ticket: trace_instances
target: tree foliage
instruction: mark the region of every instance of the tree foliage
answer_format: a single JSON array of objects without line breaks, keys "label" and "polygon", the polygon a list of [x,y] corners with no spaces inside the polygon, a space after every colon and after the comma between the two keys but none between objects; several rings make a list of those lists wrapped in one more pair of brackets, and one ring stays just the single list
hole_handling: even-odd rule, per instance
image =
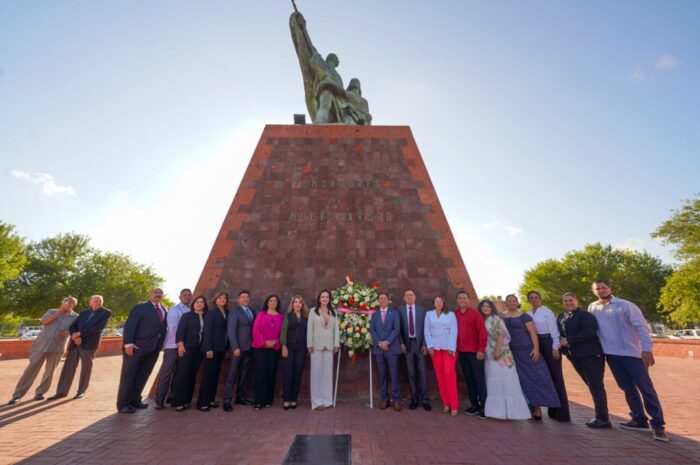
[{"label": "tree foliage", "polygon": [[24,240],[14,232],[14,226],[0,221],[0,291],[2,291],[6,282],[16,279],[19,275],[27,262],[26,251]]},{"label": "tree foliage", "polygon": [[667,277],[671,274],[671,267],[662,263],[660,259],[645,252],[616,249],[609,245],[596,243],[587,245],[581,250],[570,251],[560,259],[549,259],[539,263],[526,272],[519,290],[525,305],[527,292],[532,289],[540,292],[543,304],[557,312],[561,309],[561,301],[563,293],[570,292],[576,294],[583,308],[595,299],[591,291],[592,283],[598,279],[608,280],[616,296],[634,301],[642,310],[648,319],[658,320],[657,307],[661,290]]},{"label": "tree foliage", "polygon": [[29,244],[27,248],[28,263],[16,279],[9,281],[1,303],[3,310],[8,310],[16,315],[38,317],[48,309],[57,307],[62,297],[72,295],[78,299],[78,308],[85,308],[91,295],[99,294],[104,297],[106,307],[111,309],[117,320],[126,316],[133,305],[146,299],[151,288],[161,285],[163,280],[150,267],[137,263],[124,254],[98,251],[91,246],[89,237],[78,234],[62,234]]},{"label": "tree foliage", "polygon": [[663,243],[675,246],[674,254],[681,263],[667,281],[662,291],[659,303],[659,311],[668,315],[671,320],[683,324],[691,324],[700,322],[700,198],[685,201],[681,209],[673,211],[671,218],[661,224],[651,236],[661,239]]}]

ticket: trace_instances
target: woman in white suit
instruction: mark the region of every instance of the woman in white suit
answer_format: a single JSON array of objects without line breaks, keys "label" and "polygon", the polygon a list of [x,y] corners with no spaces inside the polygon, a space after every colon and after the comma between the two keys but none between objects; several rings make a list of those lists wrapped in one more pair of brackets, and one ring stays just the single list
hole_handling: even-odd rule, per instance
[{"label": "woman in white suit", "polygon": [[310,384],[311,410],[320,410],[333,405],[333,354],[339,350],[339,326],[335,311],[330,307],[331,296],[329,290],[322,290],[318,296],[316,307],[312,308],[309,314],[307,330],[307,345],[311,359]]}]

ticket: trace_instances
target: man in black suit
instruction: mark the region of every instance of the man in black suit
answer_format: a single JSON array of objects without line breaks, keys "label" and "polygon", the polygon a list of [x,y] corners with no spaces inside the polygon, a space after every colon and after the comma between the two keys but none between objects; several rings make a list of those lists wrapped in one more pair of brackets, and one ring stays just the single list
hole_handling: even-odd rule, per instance
[{"label": "man in black suit", "polygon": [[91,375],[94,355],[100,343],[102,330],[103,332],[111,315],[111,311],[103,307],[104,301],[103,296],[95,295],[89,299],[89,308],[82,311],[69,328],[71,338],[55,395],[47,399],[52,400],[66,397],[73,381],[79,360],[81,367],[81,371],[77,393],[73,399],[83,398],[87,390]]},{"label": "man in black suit", "polygon": [[253,323],[257,312],[249,307],[250,299],[250,291],[242,290],[239,294],[237,307],[229,312],[227,323],[227,336],[230,353],[229,370],[225,386],[223,402],[225,411],[232,411],[231,401],[233,396],[233,389],[237,379],[237,390],[235,404],[253,405],[253,401],[245,398],[252,356],[251,344]]},{"label": "man in black suit", "polygon": [[606,391],[604,385],[605,357],[598,336],[598,323],[596,317],[590,313],[579,308],[577,299],[571,292],[563,295],[563,303],[566,311],[559,316],[558,321],[561,336],[560,343],[562,349],[584,382],[588,387],[593,399],[595,410],[595,418],[585,424],[591,428],[611,428],[608,412]]},{"label": "man in black suit", "polygon": [[149,301],[138,304],[132,308],[124,327],[123,346],[123,360],[118,393],[117,408],[120,413],[132,414],[137,409],[147,408],[148,404],[142,403],[141,394],[157,360],[165,338],[167,327],[166,319],[168,310],[161,304],[164,292],[159,288],[155,288],[150,292]]},{"label": "man in black suit", "polygon": [[399,306],[399,312],[401,319],[401,348],[406,359],[411,398],[409,409],[413,410],[417,408],[420,402],[426,411],[431,411],[427,390],[427,370],[425,358],[427,351],[424,339],[424,326],[426,310],[416,304],[416,293],[410,289],[406,289],[404,293],[404,299],[405,305]]}]

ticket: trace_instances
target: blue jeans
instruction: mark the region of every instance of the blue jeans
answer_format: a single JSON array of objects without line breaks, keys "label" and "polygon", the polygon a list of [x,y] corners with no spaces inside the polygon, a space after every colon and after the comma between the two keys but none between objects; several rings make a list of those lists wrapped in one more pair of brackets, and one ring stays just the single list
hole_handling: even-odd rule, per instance
[{"label": "blue jeans", "polygon": [[627,403],[630,409],[630,414],[633,420],[646,426],[649,422],[647,414],[651,417],[651,426],[656,429],[663,428],[665,424],[661,405],[649,374],[648,369],[641,358],[613,355],[606,355],[606,359],[618,386],[624,391]]}]

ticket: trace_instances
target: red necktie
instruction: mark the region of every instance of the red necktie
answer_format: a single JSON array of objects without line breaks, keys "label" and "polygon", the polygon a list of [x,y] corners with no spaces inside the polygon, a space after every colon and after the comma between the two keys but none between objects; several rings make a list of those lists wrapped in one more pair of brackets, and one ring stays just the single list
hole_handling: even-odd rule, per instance
[{"label": "red necktie", "polygon": [[163,316],[161,308],[159,304],[155,304],[157,314],[161,323],[163,322]]},{"label": "red necktie", "polygon": [[409,337],[415,337],[415,329],[413,317],[413,306],[409,306],[408,309],[409,330]]}]

